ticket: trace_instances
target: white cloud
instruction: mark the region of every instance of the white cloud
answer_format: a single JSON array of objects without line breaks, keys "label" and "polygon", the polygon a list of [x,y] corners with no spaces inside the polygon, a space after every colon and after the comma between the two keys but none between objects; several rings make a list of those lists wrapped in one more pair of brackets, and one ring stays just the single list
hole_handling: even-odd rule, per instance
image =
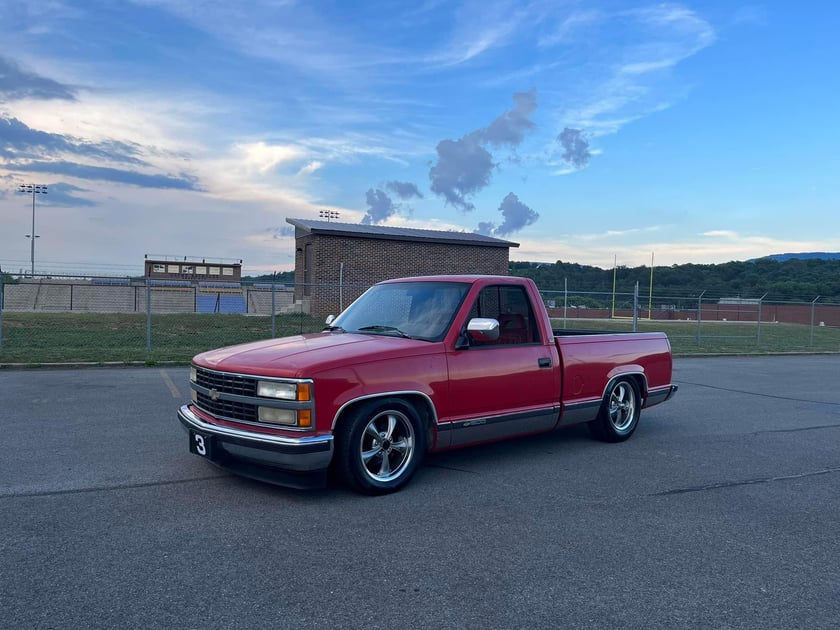
[{"label": "white cloud", "polygon": [[[192,153],[202,153],[204,146],[200,140],[204,130],[199,121],[208,110],[185,100],[171,100],[152,93],[134,93],[105,96],[81,91],[76,101],[62,101],[59,105],[54,101],[22,100],[5,103],[3,109],[7,115],[16,118],[31,128],[48,133],[69,136],[91,143],[121,142],[135,147],[138,158],[155,165],[165,171],[179,171],[184,169],[184,159]],[[59,154],[51,158],[61,158]],[[99,162],[99,166],[108,166]]]},{"label": "white cloud", "polygon": [[310,162],[299,169],[297,173],[297,177],[302,177],[310,175],[321,169],[324,165],[324,163],[315,159],[314,161]]},{"label": "white cloud", "polygon": [[569,126],[582,129],[592,136],[614,133],[627,124],[668,108],[676,101],[685,96],[686,88],[667,76],[667,71],[714,43],[716,36],[713,27],[696,13],[679,5],[661,4],[646,8],[626,10],[610,13],[603,11],[589,13],[575,24],[576,41],[588,36],[591,45],[598,40],[601,32],[609,32],[611,37],[616,37],[616,33],[626,32],[635,44],[617,43],[608,40],[600,41],[596,52],[583,57],[578,85],[565,95],[567,106],[561,114],[558,128]]},{"label": "white cloud", "polygon": [[735,239],[739,238],[738,233],[733,231],[727,230],[712,230],[710,231],[704,232],[700,235],[703,236],[717,238]]},{"label": "white cloud", "polygon": [[452,66],[468,62],[491,50],[502,47],[509,43],[523,25],[528,23],[528,11],[517,3],[502,1],[493,2],[481,1],[479,2],[466,2],[455,11],[454,24],[448,43],[443,48],[436,50],[425,59],[426,62],[447,66]]},{"label": "white cloud", "polygon": [[191,0],[132,0],[138,4],[157,7],[172,14],[244,54],[281,63],[298,70],[303,74],[314,73],[336,80],[344,81],[352,70],[366,67],[388,60],[392,54],[355,37],[345,24],[330,22],[326,13],[309,3],[296,1],[254,0],[244,4],[232,3],[225,0],[208,0],[198,3]]},{"label": "white cloud", "polygon": [[292,145],[276,144],[274,145],[262,141],[250,143],[236,144],[232,149],[240,169],[246,173],[256,173],[263,175],[274,170],[279,166],[293,162],[297,162],[306,158],[306,153],[302,148]]},{"label": "white cloud", "polygon": [[571,43],[577,38],[584,36],[587,28],[595,26],[603,20],[605,15],[601,10],[595,9],[589,9],[581,11],[574,11],[569,15],[562,19],[556,27],[547,29],[547,32],[539,37],[537,41],[538,46],[545,47],[552,47],[561,44],[566,44]]},{"label": "white cloud", "polygon": [[519,239],[521,247],[511,251],[511,260],[554,262],[559,260],[607,268],[611,268],[616,259],[618,264],[632,267],[649,265],[653,253],[655,266],[668,266],[676,264],[711,264],[752,259],[775,253],[819,251],[840,251],[840,240],[790,240],[758,235],[744,235],[725,230],[711,231],[688,238],[683,237],[663,240],[660,228],[652,227],[621,232],[606,232],[600,236],[588,234],[565,234],[560,238],[546,240],[530,237]]}]

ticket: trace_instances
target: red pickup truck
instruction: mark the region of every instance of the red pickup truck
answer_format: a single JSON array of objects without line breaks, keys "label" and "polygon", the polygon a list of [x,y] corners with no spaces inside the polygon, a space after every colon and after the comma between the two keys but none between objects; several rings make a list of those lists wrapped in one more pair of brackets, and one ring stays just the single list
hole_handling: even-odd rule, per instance
[{"label": "red pickup truck", "polygon": [[663,333],[597,333],[554,330],[538,290],[530,279],[502,276],[457,275],[394,279],[374,285],[336,318],[329,317],[324,331],[227,347],[196,355],[190,370],[192,402],[179,408],[178,418],[189,435],[189,450],[234,473],[287,486],[306,487],[324,485],[328,472],[357,491],[374,495],[399,490],[413,477],[425,453],[552,430],[575,423],[587,423],[595,438],[613,443],[629,438],[637,427],[641,409],[669,400],[678,387],[671,383],[672,361],[669,341]]}]

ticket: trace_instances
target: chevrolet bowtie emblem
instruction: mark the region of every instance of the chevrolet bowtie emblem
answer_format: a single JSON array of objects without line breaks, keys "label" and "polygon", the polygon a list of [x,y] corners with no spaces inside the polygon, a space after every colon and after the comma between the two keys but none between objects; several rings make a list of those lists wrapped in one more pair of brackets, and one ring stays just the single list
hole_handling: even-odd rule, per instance
[{"label": "chevrolet bowtie emblem", "polygon": [[220,396],[220,393],[214,388],[209,391],[209,395],[210,397],[214,402],[219,400]]}]

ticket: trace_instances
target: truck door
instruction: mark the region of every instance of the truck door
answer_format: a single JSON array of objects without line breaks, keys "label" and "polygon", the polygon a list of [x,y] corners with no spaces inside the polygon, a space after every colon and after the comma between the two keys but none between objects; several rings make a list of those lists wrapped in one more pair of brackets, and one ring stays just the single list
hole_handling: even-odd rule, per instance
[{"label": "truck door", "polygon": [[550,429],[555,426],[559,415],[560,389],[559,368],[553,346],[542,339],[533,308],[524,287],[515,285],[494,285],[483,288],[471,308],[469,317],[490,317],[500,322],[499,339],[491,343],[478,344],[448,353],[449,390],[447,419],[453,445],[482,441]]}]

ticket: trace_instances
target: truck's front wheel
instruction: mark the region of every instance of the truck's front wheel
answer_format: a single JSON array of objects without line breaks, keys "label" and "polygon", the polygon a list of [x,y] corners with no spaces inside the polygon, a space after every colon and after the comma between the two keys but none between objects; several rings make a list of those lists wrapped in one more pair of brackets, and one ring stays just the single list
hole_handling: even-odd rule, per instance
[{"label": "truck's front wheel", "polygon": [[594,437],[600,440],[610,442],[618,442],[628,439],[635,430],[640,416],[641,406],[641,399],[637,385],[632,380],[623,378],[614,382],[609,386],[597,418],[589,423],[590,431]]},{"label": "truck's front wheel", "polygon": [[406,484],[416,472],[426,448],[425,435],[420,417],[412,405],[400,399],[372,400],[360,406],[340,425],[336,434],[336,471],[340,479],[356,490],[368,494],[382,494],[396,491]]}]

